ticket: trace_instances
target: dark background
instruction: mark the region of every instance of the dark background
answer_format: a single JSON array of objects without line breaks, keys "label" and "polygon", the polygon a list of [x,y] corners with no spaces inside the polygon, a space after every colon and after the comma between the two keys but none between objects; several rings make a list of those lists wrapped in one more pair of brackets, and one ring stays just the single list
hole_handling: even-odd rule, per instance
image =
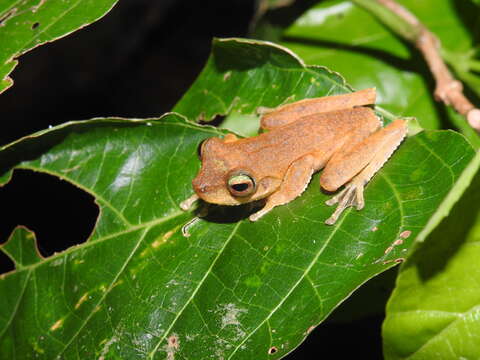
[{"label": "dark background", "polygon": [[[0,134],[0,146],[36,131],[71,120],[78,120],[101,116],[116,116],[140,118],[158,116],[172,108],[200,72],[208,56],[212,37],[247,36],[249,27],[255,8],[255,0],[203,1],[178,0],[121,0],[111,12],[97,22],[64,38],[38,48],[22,56],[19,64],[13,73],[14,86],[0,96],[0,104],[4,130]],[[0,228],[0,242],[4,242],[17,224],[25,225],[37,233],[39,250],[45,257],[84,241],[93,229],[98,210],[91,196],[69,184],[51,176],[27,171],[16,171],[11,182],[0,189],[0,202],[4,211]],[[354,321],[337,316],[318,327],[297,350],[285,359],[347,358],[352,355],[372,359],[382,358],[380,328],[383,314]],[[14,265],[0,252],[0,272],[11,270]],[[388,295],[388,289],[379,287],[382,300]],[[337,313],[341,315],[346,306],[342,305]]]}]

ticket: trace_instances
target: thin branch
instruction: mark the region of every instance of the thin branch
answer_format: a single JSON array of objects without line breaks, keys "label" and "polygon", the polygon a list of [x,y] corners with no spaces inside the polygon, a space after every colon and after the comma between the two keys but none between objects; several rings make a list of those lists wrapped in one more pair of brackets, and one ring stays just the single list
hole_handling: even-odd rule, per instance
[{"label": "thin branch", "polygon": [[424,57],[436,82],[436,88],[434,94],[437,101],[442,101],[447,105],[451,105],[458,113],[466,117],[470,126],[478,132],[480,132],[480,111],[467,99],[463,93],[463,87],[462,83],[454,78],[440,54],[440,41],[408,10],[394,0],[352,0],[357,4],[363,7],[376,16],[400,36],[412,43],[418,48]]}]

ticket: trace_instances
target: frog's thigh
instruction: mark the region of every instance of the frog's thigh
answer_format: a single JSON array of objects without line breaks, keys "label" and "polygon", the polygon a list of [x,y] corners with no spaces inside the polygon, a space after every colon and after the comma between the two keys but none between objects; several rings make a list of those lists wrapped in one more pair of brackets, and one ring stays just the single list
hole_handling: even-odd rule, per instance
[{"label": "frog's thigh", "polygon": [[376,92],[375,88],[370,88],[351,93],[317,98],[306,99],[272,109],[265,110],[265,108],[261,108],[262,116],[260,125],[262,129],[267,130],[283,126],[293,122],[305,116],[322,113],[347,109],[352,109],[353,107],[375,104]]},{"label": "frog's thigh", "polygon": [[271,195],[269,196],[265,205],[261,210],[253,214],[248,218],[252,221],[255,221],[270,211],[276,206],[286,204],[294,199],[304,192],[311,178],[314,171],[315,159],[312,155],[305,155],[292,163],[288,169],[282,182],[279,189]]},{"label": "frog's thigh", "polygon": [[342,212],[349,206],[356,206],[357,210],[363,209],[364,204],[363,189],[365,184],[369,181],[374,174],[379,170],[392,154],[406,135],[407,129],[405,121],[398,119],[369,137],[362,142],[363,146],[357,150],[364,153],[360,157],[354,156],[348,157],[346,153],[343,162],[335,174],[335,168],[330,168],[326,179],[321,179],[322,186],[334,190],[343,184],[342,182],[349,181],[348,174],[351,173],[351,168],[356,169],[356,163],[351,163],[361,160],[368,164],[348,183],[342,191],[331,199],[327,201],[328,206],[338,203],[337,208],[330,218],[326,220],[326,224],[334,224]]},{"label": "frog's thigh", "polygon": [[367,172],[371,175],[366,179],[365,184],[381,168],[401,142],[406,135],[407,129],[405,121],[399,118],[385,127],[367,137],[362,141],[347,149],[347,151],[340,151],[333,155],[326,165],[320,179],[320,183],[323,188],[328,191],[335,191],[350,180],[369,164]]}]

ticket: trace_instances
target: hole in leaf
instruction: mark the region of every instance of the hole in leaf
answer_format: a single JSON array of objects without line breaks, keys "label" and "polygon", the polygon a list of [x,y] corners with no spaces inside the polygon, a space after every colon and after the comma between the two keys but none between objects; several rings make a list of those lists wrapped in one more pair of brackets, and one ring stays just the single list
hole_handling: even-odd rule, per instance
[{"label": "hole in leaf", "polygon": [[202,125],[208,125],[217,127],[225,120],[226,116],[224,115],[219,115],[217,114],[213,119],[209,121],[205,121],[203,118],[199,119],[198,123]]},{"label": "hole in leaf", "polygon": [[2,252],[0,250],[0,274],[2,274],[11,271],[15,269],[15,266],[12,260],[6,255]]},{"label": "hole in leaf", "polygon": [[38,22],[36,22],[32,24],[31,29],[33,30],[39,27],[40,25],[40,23]]},{"label": "hole in leaf", "polygon": [[273,347],[272,347],[268,350],[268,354],[271,355],[275,354],[278,350],[274,345]]},{"label": "hole in leaf", "polygon": [[70,183],[54,176],[27,170],[15,170],[9,183],[0,188],[0,201],[3,209],[2,220],[0,224],[0,242],[2,243],[6,241],[15,227],[20,224],[26,226],[36,234],[38,248],[41,255],[47,257],[56,252],[60,252],[74,245],[84,243],[93,230],[99,213],[99,208],[94,202],[94,197]]}]

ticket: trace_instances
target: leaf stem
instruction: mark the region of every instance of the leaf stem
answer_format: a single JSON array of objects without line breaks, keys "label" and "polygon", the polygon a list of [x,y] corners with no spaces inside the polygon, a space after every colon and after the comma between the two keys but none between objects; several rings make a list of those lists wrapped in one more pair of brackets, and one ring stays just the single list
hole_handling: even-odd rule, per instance
[{"label": "leaf stem", "polygon": [[351,0],[356,4],[364,8],[375,16],[399,36],[416,46],[422,54],[436,82],[436,88],[434,94],[437,101],[441,101],[447,105],[451,105],[459,114],[465,116],[470,126],[478,132],[480,132],[480,109],[478,109],[467,99],[463,93],[463,87],[462,83],[453,77],[440,53],[441,44],[438,38],[423,25],[415,15],[394,0]]}]

